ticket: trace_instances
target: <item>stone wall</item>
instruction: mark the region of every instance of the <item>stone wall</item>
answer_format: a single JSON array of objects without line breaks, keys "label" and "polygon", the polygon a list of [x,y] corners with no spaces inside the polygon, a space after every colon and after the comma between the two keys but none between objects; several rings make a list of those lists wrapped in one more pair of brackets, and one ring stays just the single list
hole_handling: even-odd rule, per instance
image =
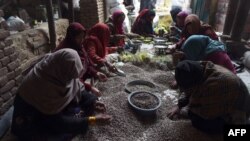
[{"label": "stone wall", "polygon": [[[47,23],[44,23],[35,29],[31,29],[11,35],[9,31],[4,30],[0,30],[0,121],[2,115],[12,106],[14,97],[18,87],[21,82],[23,77],[22,72],[28,68],[29,68],[32,62],[41,56],[42,56],[50,50],[49,46],[48,25]],[[68,26],[68,20],[62,19],[55,22],[56,25],[57,43],[58,45],[59,40],[63,39],[66,33],[66,29]]]},{"label": "stone wall", "polygon": [[81,23],[82,23],[84,27],[89,28],[96,24],[96,23],[100,22],[104,22],[104,0],[81,0],[80,3],[80,15]]}]

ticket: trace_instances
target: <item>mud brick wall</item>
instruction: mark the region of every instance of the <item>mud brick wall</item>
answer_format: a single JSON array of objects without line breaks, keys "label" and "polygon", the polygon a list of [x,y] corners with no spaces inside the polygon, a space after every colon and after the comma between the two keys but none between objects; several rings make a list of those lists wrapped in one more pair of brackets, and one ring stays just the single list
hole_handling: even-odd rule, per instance
[{"label": "mud brick wall", "polygon": [[104,0],[81,0],[80,3],[80,15],[81,23],[85,26],[83,27],[89,28],[99,22],[104,22]]},{"label": "mud brick wall", "polygon": [[[19,85],[23,78],[22,72],[30,67],[31,63],[45,54],[50,50],[49,46],[48,29],[48,23],[44,23],[35,29],[31,29],[11,35],[9,31],[4,30],[0,30],[0,119],[3,114],[12,106],[15,95]],[[68,20],[60,19],[55,22],[56,26],[56,34],[59,40],[63,39],[66,33],[66,29],[68,26]]]},{"label": "mud brick wall", "polygon": [[13,43],[13,39],[8,38],[10,35],[9,31],[1,30],[0,31],[0,116],[2,115],[12,106],[15,94],[16,93],[18,84],[20,84],[21,80],[22,80],[20,64],[20,60],[18,57],[18,53],[15,49],[16,47]]}]

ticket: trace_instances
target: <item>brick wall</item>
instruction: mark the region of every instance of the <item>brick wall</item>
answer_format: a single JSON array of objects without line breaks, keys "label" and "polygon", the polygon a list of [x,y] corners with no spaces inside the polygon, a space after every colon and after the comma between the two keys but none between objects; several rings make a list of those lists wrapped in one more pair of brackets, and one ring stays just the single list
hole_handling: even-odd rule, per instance
[{"label": "brick wall", "polygon": [[96,23],[100,22],[104,22],[104,0],[81,0],[80,3],[80,15],[81,23],[85,26],[83,27],[89,28],[96,24]]},{"label": "brick wall", "polygon": [[13,44],[13,40],[7,37],[9,37],[10,36],[9,31],[1,30],[0,33],[1,38],[0,39],[0,116],[6,112],[11,106],[13,103],[15,92],[16,94],[18,83],[19,85],[22,79],[20,64],[20,59],[18,58],[18,54],[15,50],[16,46]]},{"label": "brick wall", "polygon": [[[4,30],[0,30],[0,121],[2,115],[12,106],[14,97],[18,87],[21,82],[23,77],[22,72],[28,68],[32,62],[49,51],[48,27],[47,23],[43,23],[39,28],[26,30],[13,35],[10,35],[9,31]],[[56,32],[58,40],[64,38],[66,33],[66,29],[68,26],[68,20],[63,19],[56,21]]]}]

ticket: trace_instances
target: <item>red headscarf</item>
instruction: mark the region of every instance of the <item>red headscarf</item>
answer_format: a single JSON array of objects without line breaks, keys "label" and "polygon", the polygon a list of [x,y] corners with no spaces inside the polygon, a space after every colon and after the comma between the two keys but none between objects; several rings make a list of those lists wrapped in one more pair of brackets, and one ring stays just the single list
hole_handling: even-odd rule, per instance
[{"label": "red headscarf", "polygon": [[143,19],[149,10],[147,9],[145,9],[141,11],[135,21],[132,27],[132,32],[135,33],[136,33],[136,28],[140,25],[138,25],[141,19]]},{"label": "red headscarf", "polygon": [[116,34],[124,34],[123,28],[123,24],[124,20],[123,21],[119,21],[119,19],[121,16],[125,16],[123,12],[120,10],[118,10],[114,12],[112,16],[112,18],[115,29]]},{"label": "red headscarf", "polygon": [[88,46],[89,41],[91,41],[95,44],[97,53],[100,57],[104,58],[106,54],[106,48],[108,45],[110,37],[110,33],[109,28],[106,24],[100,23],[98,23],[95,25],[89,30],[88,35],[89,37],[85,40],[84,44],[84,48],[85,46],[87,51],[88,49],[89,51]]},{"label": "red headscarf", "polygon": [[138,28],[142,25],[140,25],[142,20],[146,20],[144,21],[152,23],[151,22],[153,21],[148,21],[148,18],[151,16],[155,16],[155,12],[153,10],[145,9],[143,10],[142,10],[136,19],[132,27],[132,32],[135,33],[141,34],[138,32],[143,32],[141,31],[137,31],[141,28]]},{"label": "red headscarf", "polygon": [[58,50],[64,48],[69,48],[73,49],[77,51],[81,50],[82,46],[83,45],[78,45],[75,41],[75,37],[81,34],[82,33],[86,32],[86,29],[79,23],[76,22],[72,23],[68,26],[66,35],[64,39],[55,50]]},{"label": "red headscarf", "polygon": [[194,34],[198,34],[200,30],[201,26],[201,24],[200,20],[198,16],[194,14],[192,14],[188,15],[185,19],[185,28],[187,28],[187,26],[191,26],[192,30],[193,30]]}]

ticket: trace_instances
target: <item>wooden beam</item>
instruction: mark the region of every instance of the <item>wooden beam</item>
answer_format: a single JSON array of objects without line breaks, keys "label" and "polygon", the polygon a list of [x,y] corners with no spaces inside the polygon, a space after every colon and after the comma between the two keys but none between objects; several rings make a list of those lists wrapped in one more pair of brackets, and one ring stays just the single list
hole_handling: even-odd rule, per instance
[{"label": "wooden beam", "polygon": [[74,13],[73,0],[68,0],[68,5],[69,15],[68,20],[69,18],[69,23],[71,23],[75,21]]},{"label": "wooden beam", "polygon": [[62,18],[62,11],[61,7],[62,5],[62,1],[61,0],[57,0],[58,10],[58,12],[59,16],[58,14],[59,18]]},{"label": "wooden beam", "polygon": [[238,9],[239,0],[229,0],[228,8],[227,12],[224,26],[223,30],[223,34],[226,35],[231,35],[231,30],[232,32],[233,23],[235,18],[237,7]]},{"label": "wooden beam", "polygon": [[232,30],[231,35],[232,40],[237,41],[241,41],[242,33],[244,29],[245,25],[246,22],[249,14],[248,15],[250,8],[250,0],[240,0],[237,10]]},{"label": "wooden beam", "polygon": [[53,14],[54,16],[52,8],[52,0],[45,0],[47,12],[48,23],[49,29],[50,43],[50,47],[51,51],[55,49],[56,47],[56,39],[55,24],[54,19]]}]

